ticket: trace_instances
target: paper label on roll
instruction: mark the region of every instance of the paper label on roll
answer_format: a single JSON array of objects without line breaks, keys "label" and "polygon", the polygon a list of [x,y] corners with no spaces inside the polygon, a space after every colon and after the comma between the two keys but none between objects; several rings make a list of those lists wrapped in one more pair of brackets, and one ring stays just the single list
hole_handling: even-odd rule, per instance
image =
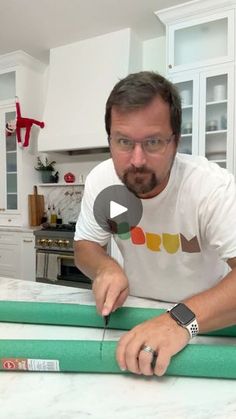
[{"label": "paper label on roll", "polygon": [[57,360],[32,359],[20,358],[2,358],[1,361],[1,368],[4,370],[9,370],[16,371],[14,370],[29,371],[49,371],[51,372],[56,371],[60,371],[59,361]]}]

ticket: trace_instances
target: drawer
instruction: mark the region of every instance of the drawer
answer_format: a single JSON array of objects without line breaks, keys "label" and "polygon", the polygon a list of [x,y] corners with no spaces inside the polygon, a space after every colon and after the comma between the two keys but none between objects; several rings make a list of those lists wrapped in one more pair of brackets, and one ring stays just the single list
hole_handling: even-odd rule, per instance
[{"label": "drawer", "polygon": [[13,227],[18,227],[22,226],[22,219],[21,215],[17,214],[4,214],[0,213],[0,226]]},{"label": "drawer", "polygon": [[11,232],[7,233],[9,232],[1,232],[0,230],[0,244],[8,243],[11,244],[17,243],[15,242],[18,241],[18,237],[17,237],[16,233]]}]

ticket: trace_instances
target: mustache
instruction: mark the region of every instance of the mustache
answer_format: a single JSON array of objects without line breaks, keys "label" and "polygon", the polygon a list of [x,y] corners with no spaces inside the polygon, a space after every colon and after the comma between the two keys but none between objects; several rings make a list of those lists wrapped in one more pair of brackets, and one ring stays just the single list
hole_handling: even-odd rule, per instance
[{"label": "mustache", "polygon": [[131,167],[125,170],[124,175],[131,174],[152,174],[153,172],[153,171],[144,166],[138,168],[134,167]]}]

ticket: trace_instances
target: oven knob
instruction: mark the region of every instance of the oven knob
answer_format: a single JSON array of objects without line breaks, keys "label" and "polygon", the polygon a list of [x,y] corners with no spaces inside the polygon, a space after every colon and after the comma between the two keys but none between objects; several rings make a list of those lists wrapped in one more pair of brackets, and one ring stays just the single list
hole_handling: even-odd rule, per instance
[{"label": "oven knob", "polygon": [[58,240],[58,245],[59,247],[63,247],[64,245],[64,240]]},{"label": "oven knob", "polygon": [[38,242],[39,245],[44,246],[46,245],[46,239],[40,239]]},{"label": "oven knob", "polygon": [[58,240],[54,240],[54,242],[53,242],[55,247],[58,247],[59,243],[58,244]]},{"label": "oven knob", "polygon": [[64,240],[64,245],[65,247],[69,247],[70,243],[70,241],[68,240]]},{"label": "oven knob", "polygon": [[48,238],[48,243],[47,243],[50,248],[53,244],[53,240],[49,239]]}]

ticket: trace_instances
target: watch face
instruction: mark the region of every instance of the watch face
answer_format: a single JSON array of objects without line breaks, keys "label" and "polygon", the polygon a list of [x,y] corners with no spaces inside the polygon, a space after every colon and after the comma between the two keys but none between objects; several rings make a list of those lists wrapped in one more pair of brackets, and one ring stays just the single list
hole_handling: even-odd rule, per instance
[{"label": "watch face", "polygon": [[176,306],[170,311],[171,315],[176,321],[182,325],[187,325],[192,322],[195,318],[195,314],[185,305],[181,303]]}]

